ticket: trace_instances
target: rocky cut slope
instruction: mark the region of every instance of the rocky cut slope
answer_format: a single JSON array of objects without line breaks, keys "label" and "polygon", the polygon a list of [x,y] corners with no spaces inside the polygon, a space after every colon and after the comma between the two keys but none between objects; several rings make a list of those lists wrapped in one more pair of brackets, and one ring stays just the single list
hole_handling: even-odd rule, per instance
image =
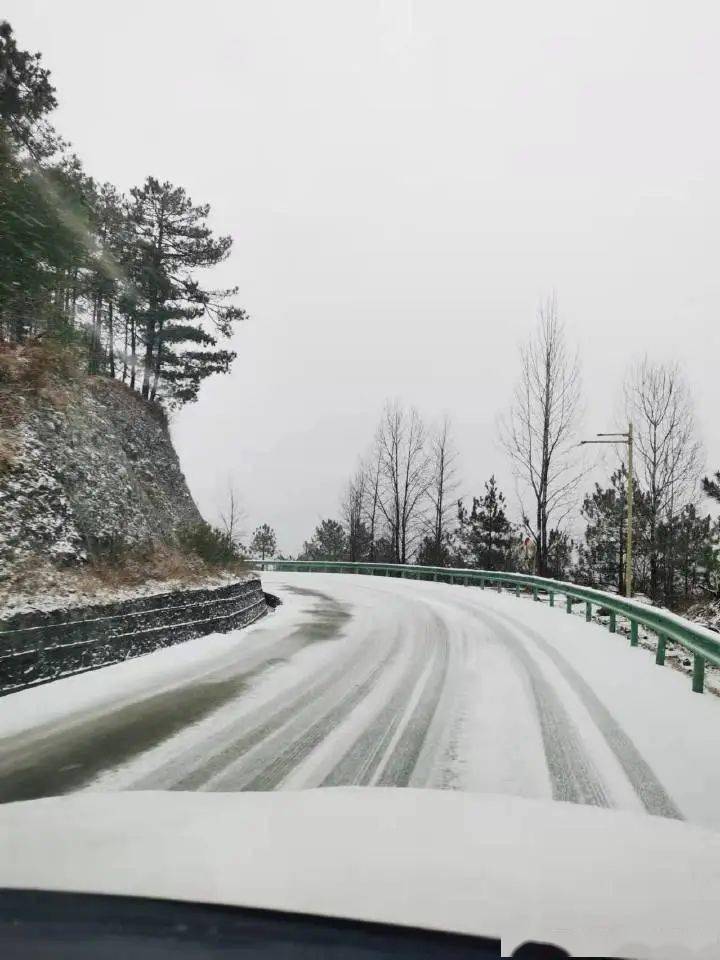
[{"label": "rocky cut slope", "polygon": [[200,523],[201,518],[187,487],[161,411],[116,380],[75,374],[67,356],[51,347],[38,344],[0,352],[0,578],[36,560],[77,566],[93,556],[113,555],[124,550],[173,541],[181,529]]}]

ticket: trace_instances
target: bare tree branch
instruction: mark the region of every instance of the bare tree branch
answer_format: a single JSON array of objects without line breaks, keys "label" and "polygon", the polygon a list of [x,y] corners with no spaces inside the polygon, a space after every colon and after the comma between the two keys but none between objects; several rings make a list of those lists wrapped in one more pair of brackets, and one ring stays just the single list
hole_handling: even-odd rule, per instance
[{"label": "bare tree branch", "polygon": [[577,464],[576,431],[580,411],[581,389],[579,359],[568,348],[564,327],[558,315],[556,298],[554,294],[539,308],[537,326],[529,341],[520,350],[521,369],[508,416],[501,422],[501,441],[512,462],[518,486],[532,496],[534,507],[533,521],[523,512],[524,522],[536,543],[536,569],[541,576],[547,572],[549,534],[552,524],[567,514],[584,471]]},{"label": "bare tree branch", "polygon": [[413,408],[407,410],[397,401],[386,403],[376,435],[379,471],[378,507],[387,524],[395,560],[400,563],[406,563],[413,553],[422,532],[422,505],[430,483],[429,460],[425,427],[417,410]]},{"label": "bare tree branch", "polygon": [[[634,427],[635,465],[639,478],[648,495],[650,590],[651,598],[657,601],[659,593],[659,561],[658,528],[664,521],[672,530],[672,520],[698,495],[698,480],[703,468],[703,448],[697,437],[692,401],[689,389],[678,364],[656,364],[645,358],[633,366],[627,376],[624,389],[627,415]],[[672,603],[672,581],[666,583],[666,602]],[[665,567],[672,570],[672,562]]]}]

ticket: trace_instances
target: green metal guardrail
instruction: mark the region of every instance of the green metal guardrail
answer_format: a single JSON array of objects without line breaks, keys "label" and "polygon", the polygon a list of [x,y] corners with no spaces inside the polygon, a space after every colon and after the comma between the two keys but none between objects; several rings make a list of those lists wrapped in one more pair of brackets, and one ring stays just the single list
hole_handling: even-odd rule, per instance
[{"label": "green metal guardrail", "polygon": [[566,612],[571,614],[573,602],[585,602],[585,621],[591,621],[593,605],[608,612],[610,632],[616,632],[618,615],[630,621],[630,646],[637,646],[639,624],[657,635],[656,664],[664,665],[667,641],[677,643],[693,655],[692,691],[703,693],[706,661],[720,668],[720,637],[712,631],[665,610],[643,604],[628,598],[575,584],[530,575],[491,571],[393,564],[375,564],[358,562],[251,560],[251,565],[267,570],[350,573],[387,576],[436,581],[484,587],[492,584],[500,591],[504,588],[512,589],[518,597],[522,591],[531,592],[536,601],[542,593],[548,596],[550,606],[555,606],[555,597],[559,594],[565,597]]}]

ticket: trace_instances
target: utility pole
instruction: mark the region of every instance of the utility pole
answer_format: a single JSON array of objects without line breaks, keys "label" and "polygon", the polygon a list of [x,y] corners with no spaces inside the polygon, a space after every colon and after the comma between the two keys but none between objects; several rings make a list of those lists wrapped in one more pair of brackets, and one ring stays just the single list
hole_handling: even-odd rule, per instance
[{"label": "utility pole", "polygon": [[597,433],[597,437],[614,439],[587,440],[581,441],[579,445],[609,443],[613,444],[622,443],[626,444],[628,448],[628,465],[626,498],[627,502],[626,541],[625,574],[625,593],[627,597],[632,597],[633,566],[633,500],[634,496],[633,475],[633,425],[630,421],[627,433]]},{"label": "utility pole", "polygon": [[632,597],[633,566],[633,517],[634,495],[633,466],[633,424],[629,421],[626,439],[628,450],[627,504],[626,559],[626,597]]}]

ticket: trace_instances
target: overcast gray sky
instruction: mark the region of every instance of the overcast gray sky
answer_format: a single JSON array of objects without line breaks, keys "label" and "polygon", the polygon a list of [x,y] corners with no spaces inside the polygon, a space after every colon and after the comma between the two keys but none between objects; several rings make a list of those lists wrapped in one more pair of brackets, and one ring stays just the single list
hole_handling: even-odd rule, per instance
[{"label": "overcast gray sky", "polygon": [[1,14],[13,23],[20,47],[40,50],[58,88],[57,127],[74,145],[91,174],[126,189],[151,174],[184,185],[196,202],[210,202],[214,227],[236,238],[232,258],[216,272],[218,284],[237,283],[250,318],[233,340],[239,356],[231,374],[206,383],[199,402],[177,415],[172,428],[186,474],[201,508],[211,519],[230,475],[243,493],[250,526],[266,520],[278,530],[281,549],[295,552],[320,518],[335,513],[342,484],[371,438],[385,396],[416,404],[430,420],[447,412],[455,422],[464,493],[478,492],[493,471],[513,500],[510,470],[496,440],[496,416],[507,404],[517,369],[517,346],[529,334],[539,301],[555,287],[561,314],[583,357],[587,431],[611,429],[626,360],[642,354],[681,361],[691,382],[710,468],[720,468],[720,257],[720,130],[716,113],[720,82],[720,8],[715,1],[483,2],[476,0],[134,0],[4,0]]}]

